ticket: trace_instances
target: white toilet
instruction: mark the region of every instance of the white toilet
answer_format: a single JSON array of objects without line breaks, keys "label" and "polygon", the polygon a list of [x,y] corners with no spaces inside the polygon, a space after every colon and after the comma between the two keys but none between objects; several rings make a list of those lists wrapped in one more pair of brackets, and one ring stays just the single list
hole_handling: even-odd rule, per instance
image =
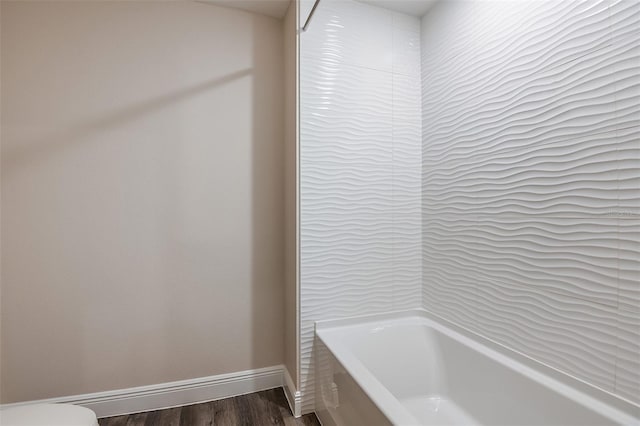
[{"label": "white toilet", "polygon": [[98,426],[98,422],[95,413],[91,410],[84,407],[68,404],[33,404],[4,409],[0,411],[0,426]]}]

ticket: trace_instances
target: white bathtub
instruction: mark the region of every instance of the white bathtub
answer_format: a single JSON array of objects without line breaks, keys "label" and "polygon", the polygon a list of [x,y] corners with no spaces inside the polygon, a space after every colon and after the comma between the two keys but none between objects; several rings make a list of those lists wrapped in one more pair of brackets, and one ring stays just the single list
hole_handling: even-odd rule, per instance
[{"label": "white bathtub", "polygon": [[323,425],[356,425],[371,426],[380,424],[413,425],[601,425],[617,424],[640,425],[640,407],[450,324],[446,326],[423,310],[382,316],[316,323],[316,411]]}]

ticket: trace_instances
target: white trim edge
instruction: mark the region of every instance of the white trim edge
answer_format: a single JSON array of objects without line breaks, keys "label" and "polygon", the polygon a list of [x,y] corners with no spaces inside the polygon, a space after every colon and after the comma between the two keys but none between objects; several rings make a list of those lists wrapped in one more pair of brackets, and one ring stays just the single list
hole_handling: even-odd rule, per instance
[{"label": "white trim edge", "polygon": [[0,405],[0,409],[37,403],[66,403],[80,405],[93,410],[99,418],[161,409],[216,400],[283,386],[283,373],[287,370],[281,365],[275,366],[205,377],[145,386],[79,395]]},{"label": "white trim edge", "polygon": [[284,383],[283,385],[286,398],[294,417],[298,418],[301,417],[302,399],[300,391],[297,391],[294,383],[287,368],[284,366]]}]

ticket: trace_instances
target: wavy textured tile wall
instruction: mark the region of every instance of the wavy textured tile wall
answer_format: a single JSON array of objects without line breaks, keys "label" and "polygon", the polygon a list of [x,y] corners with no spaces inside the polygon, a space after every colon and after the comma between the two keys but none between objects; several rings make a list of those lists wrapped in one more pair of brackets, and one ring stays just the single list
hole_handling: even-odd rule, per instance
[{"label": "wavy textured tile wall", "polygon": [[317,320],[411,308],[421,306],[421,126],[419,81],[420,77],[420,23],[418,19],[347,0],[323,0],[316,11],[309,30],[301,35],[301,135],[300,168],[301,224],[301,387],[304,411],[313,410],[313,323]]},{"label": "wavy textured tile wall", "polygon": [[640,1],[603,1],[497,2],[440,2],[422,21],[422,184],[424,305],[444,317],[603,388],[640,404],[640,20]]}]

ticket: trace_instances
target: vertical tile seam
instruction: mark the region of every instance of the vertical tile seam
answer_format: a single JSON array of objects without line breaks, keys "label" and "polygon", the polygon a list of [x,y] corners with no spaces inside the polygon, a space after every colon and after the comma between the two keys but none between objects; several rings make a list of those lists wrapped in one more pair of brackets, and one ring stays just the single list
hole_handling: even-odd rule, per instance
[{"label": "vertical tile seam", "polygon": [[396,108],[395,87],[396,81],[395,77],[396,61],[396,49],[395,16],[392,12],[388,12],[391,18],[391,105],[391,158],[392,170],[391,201],[391,230],[392,242],[391,277],[392,281],[391,283],[393,298],[392,308],[395,309],[398,304],[398,291],[396,283],[396,211],[394,203],[396,198],[396,175],[395,152],[396,147],[395,132],[395,112]]},{"label": "vertical tile seam", "polygon": [[[621,245],[620,240],[620,222],[618,218],[616,221],[617,241],[617,257],[616,262],[617,266],[616,275],[617,284],[616,293],[616,308],[615,312],[616,320],[615,339],[616,343],[613,376],[613,392],[618,394],[618,372],[621,353],[621,337],[622,329],[620,307],[620,293],[621,289],[620,264]],[[620,178],[620,145],[618,140],[616,144],[616,176],[617,198],[617,204],[616,208],[620,208],[621,202],[620,191],[621,187]],[[617,140],[620,129],[618,103],[618,82],[615,80],[614,105],[615,135]],[[611,2],[609,1],[607,5],[609,36],[609,42],[612,47],[614,45],[613,34],[613,25],[611,13]]]}]

